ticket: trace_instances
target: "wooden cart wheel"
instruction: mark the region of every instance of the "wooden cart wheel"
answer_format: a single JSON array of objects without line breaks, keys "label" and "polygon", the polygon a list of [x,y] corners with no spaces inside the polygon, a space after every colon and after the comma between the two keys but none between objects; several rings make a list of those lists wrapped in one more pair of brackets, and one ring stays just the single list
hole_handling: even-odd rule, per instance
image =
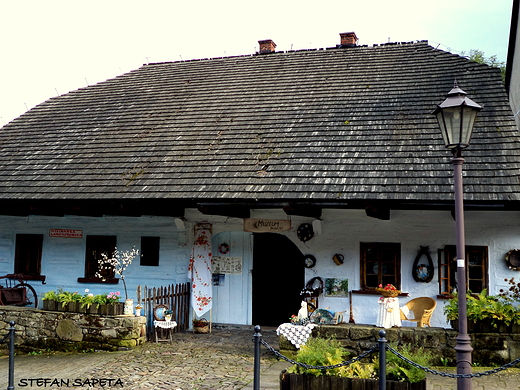
[{"label": "wooden cart wheel", "polygon": [[31,285],[24,283],[19,283],[21,284],[17,284],[14,288],[25,288],[26,290],[26,300],[25,304],[22,305],[26,306],[34,306],[36,309],[38,306],[38,301],[37,294],[35,290]]}]

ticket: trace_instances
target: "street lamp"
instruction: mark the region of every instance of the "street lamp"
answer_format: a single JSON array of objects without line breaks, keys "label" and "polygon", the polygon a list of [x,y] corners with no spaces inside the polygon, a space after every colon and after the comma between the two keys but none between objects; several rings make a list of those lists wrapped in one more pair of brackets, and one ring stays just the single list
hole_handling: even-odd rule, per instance
[{"label": "street lamp", "polygon": [[[464,160],[461,156],[461,150],[469,146],[474,124],[478,112],[483,108],[467,97],[465,92],[455,83],[454,87],[447,95],[445,101],[440,104],[434,112],[438,120],[446,148],[452,149],[453,155],[452,161],[454,172],[455,220],[456,220],[457,274],[458,304],[459,333],[456,339],[457,374],[471,374],[471,354],[473,350],[467,330],[466,295],[465,245],[462,172],[462,167]],[[471,378],[457,378],[457,390],[471,390]]]}]

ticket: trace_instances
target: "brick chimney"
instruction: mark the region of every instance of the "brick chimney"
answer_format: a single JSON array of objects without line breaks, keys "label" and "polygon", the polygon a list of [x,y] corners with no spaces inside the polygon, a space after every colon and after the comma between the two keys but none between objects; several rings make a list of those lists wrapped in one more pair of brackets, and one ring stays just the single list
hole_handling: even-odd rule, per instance
[{"label": "brick chimney", "polygon": [[344,33],[340,33],[341,40],[340,43],[340,47],[355,47],[357,43],[358,39],[355,33],[356,32],[348,32]]},{"label": "brick chimney", "polygon": [[276,45],[273,40],[269,39],[268,40],[264,40],[258,41],[259,45],[260,45],[259,49],[259,53],[262,54],[274,53],[275,51]]}]

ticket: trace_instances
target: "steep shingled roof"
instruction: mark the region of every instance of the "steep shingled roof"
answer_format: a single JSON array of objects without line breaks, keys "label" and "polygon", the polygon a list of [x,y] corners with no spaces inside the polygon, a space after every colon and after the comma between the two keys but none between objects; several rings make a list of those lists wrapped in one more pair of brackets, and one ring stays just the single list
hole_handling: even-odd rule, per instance
[{"label": "steep shingled roof", "polygon": [[471,146],[465,152],[465,198],[472,201],[499,202],[520,199],[520,141],[498,70],[431,47],[425,42],[365,47],[324,49],[144,65],[138,69],[110,80],[50,99],[3,127],[0,133],[0,199],[40,199],[145,198],[265,200],[272,199],[285,200],[296,199],[321,202],[353,200],[447,201],[453,198],[450,153],[445,150],[433,111],[452,87],[455,79],[474,101],[482,105]]}]

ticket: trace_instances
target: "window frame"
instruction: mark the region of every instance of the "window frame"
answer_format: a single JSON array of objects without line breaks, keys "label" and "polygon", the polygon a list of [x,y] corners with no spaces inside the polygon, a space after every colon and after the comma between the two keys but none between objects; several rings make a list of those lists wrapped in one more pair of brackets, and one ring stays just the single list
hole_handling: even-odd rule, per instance
[{"label": "window frame", "polygon": [[[473,293],[479,293],[484,289],[489,289],[489,246],[466,245],[465,250],[466,291],[470,291]],[[456,264],[456,245],[446,245],[438,250],[439,293],[442,296],[449,296],[452,292],[457,283],[456,276],[457,265]],[[480,255],[481,260],[481,264],[471,264],[470,257],[476,254]],[[469,286],[479,283],[483,286],[480,291],[473,291]],[[482,278],[474,278],[476,272],[482,272]]]},{"label": "window frame", "polygon": [[160,236],[141,236],[140,266],[159,266],[160,256]]},{"label": "window frame", "polygon": [[[16,235],[15,240],[15,253],[13,269],[15,274],[21,274],[35,276],[41,276],[41,264],[43,244],[43,234],[25,234],[21,233]],[[30,261],[26,262],[27,257],[31,257]]]},{"label": "window frame", "polygon": [[[95,276],[98,269],[98,259],[101,259],[101,253],[107,253],[111,256],[116,248],[117,242],[117,236],[113,235],[87,235],[86,239],[85,254],[85,260],[84,277],[79,277],[77,282],[84,283],[100,283],[115,284],[119,283],[119,278],[115,278],[115,272],[109,274],[105,280]],[[88,256],[90,252],[93,256]]]},{"label": "window frame", "polygon": [[[385,285],[391,282],[399,291],[401,288],[401,243],[377,242],[360,242],[360,264],[361,290],[368,292],[375,292],[375,290],[380,284]],[[367,276],[376,275],[367,272],[368,254],[368,250],[377,250],[378,266],[377,282],[375,286],[371,286],[367,281]],[[393,274],[383,274],[384,267],[382,265],[389,262],[383,259],[384,253],[390,253],[393,258]]]}]

